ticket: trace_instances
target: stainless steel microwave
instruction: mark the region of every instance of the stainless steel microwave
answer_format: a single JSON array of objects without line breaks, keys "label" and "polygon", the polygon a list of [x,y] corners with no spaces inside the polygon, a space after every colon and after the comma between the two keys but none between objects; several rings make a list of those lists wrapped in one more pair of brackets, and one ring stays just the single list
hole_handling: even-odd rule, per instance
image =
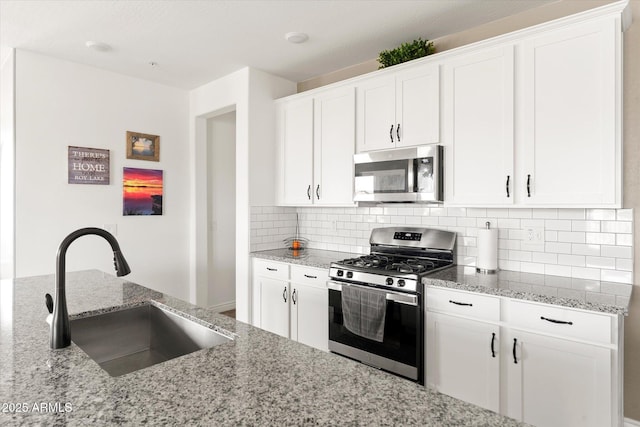
[{"label": "stainless steel microwave", "polygon": [[354,155],[355,173],[355,188],[354,201],[379,203],[392,202],[405,202],[437,203],[443,201],[443,150],[441,145],[425,145],[414,147],[361,153]]}]

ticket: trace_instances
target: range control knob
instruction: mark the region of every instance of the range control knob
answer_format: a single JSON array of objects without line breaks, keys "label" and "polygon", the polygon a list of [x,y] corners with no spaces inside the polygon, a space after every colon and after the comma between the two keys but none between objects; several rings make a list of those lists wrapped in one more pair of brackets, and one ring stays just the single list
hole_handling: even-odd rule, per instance
[{"label": "range control knob", "polygon": [[348,278],[352,278],[353,276],[353,272],[349,271],[346,273],[346,277]]},{"label": "range control knob", "polygon": [[405,285],[405,280],[403,279],[399,279],[397,283],[398,286],[400,287],[404,287]]},{"label": "range control knob", "polygon": [[393,282],[393,278],[389,277],[386,280],[386,285],[391,286],[392,286],[394,281]]},{"label": "range control knob", "polygon": [[342,270],[338,270],[337,272],[337,276],[340,277],[342,277],[344,275],[344,271]]}]

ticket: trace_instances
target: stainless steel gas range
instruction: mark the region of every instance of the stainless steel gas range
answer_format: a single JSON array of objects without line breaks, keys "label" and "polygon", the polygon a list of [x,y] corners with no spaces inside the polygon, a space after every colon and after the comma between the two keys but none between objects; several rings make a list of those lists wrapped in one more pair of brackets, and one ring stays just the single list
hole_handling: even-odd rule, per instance
[{"label": "stainless steel gas range", "polygon": [[424,294],[421,279],[427,274],[454,265],[455,233],[436,229],[404,227],[387,227],[372,230],[370,241],[370,254],[332,263],[330,267],[329,294],[329,350],[372,366],[392,372],[424,384],[424,319],[423,304]]}]

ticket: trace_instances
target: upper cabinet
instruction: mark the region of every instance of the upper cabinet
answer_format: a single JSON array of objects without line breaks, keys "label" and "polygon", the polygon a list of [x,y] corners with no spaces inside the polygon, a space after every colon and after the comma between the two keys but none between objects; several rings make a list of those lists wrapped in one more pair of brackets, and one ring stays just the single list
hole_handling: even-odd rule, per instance
[{"label": "upper cabinet", "polygon": [[514,131],[514,48],[511,44],[501,47],[471,53],[446,62],[443,67],[443,94],[444,120],[443,139],[445,143],[446,199],[448,203],[465,204],[513,204]]},{"label": "upper cabinet", "polygon": [[606,19],[552,31],[526,40],[519,46],[522,50],[521,83],[518,105],[522,112],[522,124],[520,130],[521,149],[519,159],[521,166],[518,192],[521,203],[529,205],[614,205],[620,203],[621,189],[620,174],[621,146],[620,131],[621,113],[619,109],[621,81],[619,68],[621,52],[619,23],[614,19]]},{"label": "upper cabinet", "polygon": [[319,94],[280,103],[277,108],[278,126],[277,184],[278,204],[294,206],[313,205],[325,205],[336,206],[353,205],[353,158],[355,142],[355,97],[353,88],[343,87]]},{"label": "upper cabinet", "polygon": [[439,68],[438,64],[421,64],[395,73],[360,81],[357,85],[357,152],[421,145],[438,142],[440,135],[439,129],[440,89]]},{"label": "upper cabinet", "polygon": [[445,169],[445,205],[467,206],[619,208],[622,202],[622,31],[630,12],[621,1],[609,5],[393,67],[278,101],[280,112],[279,203],[285,205],[353,205],[353,152],[364,152],[437,143],[444,147]]},{"label": "upper cabinet", "polygon": [[515,41],[501,48],[480,48],[445,63],[443,67],[444,93],[443,143],[447,160],[445,202],[457,205],[494,205],[540,207],[621,207],[621,87],[620,62],[621,54],[620,19],[610,18],[566,26]]}]

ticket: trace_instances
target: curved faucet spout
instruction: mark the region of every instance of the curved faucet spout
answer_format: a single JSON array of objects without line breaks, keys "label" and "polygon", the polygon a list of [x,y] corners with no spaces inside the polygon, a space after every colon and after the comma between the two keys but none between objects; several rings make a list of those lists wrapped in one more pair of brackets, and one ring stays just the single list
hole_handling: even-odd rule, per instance
[{"label": "curved faucet spout", "polygon": [[130,268],[120,249],[118,242],[112,234],[103,229],[92,227],[77,230],[69,234],[61,243],[58,250],[56,262],[56,291],[52,323],[51,328],[50,345],[53,350],[70,346],[71,340],[70,327],[66,301],[66,287],[65,283],[66,267],[66,253],[71,243],[81,236],[88,235],[97,235],[102,237],[110,244],[114,254],[114,265],[117,276],[124,276],[131,272]]}]

